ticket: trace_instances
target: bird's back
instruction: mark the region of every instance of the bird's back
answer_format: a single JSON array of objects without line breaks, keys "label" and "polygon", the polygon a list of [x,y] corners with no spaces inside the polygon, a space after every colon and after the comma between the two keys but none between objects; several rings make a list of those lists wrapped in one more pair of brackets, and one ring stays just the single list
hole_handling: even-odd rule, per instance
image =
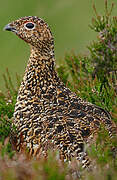
[{"label": "bird's back", "polygon": [[[21,139],[22,141],[21,135],[23,138],[23,142],[28,148],[31,155],[38,156],[42,153],[43,155],[47,155],[47,150],[51,148],[55,150],[58,149],[60,153],[60,158],[66,160],[71,160],[71,158],[75,157],[79,159],[79,155],[83,154],[85,157],[84,147],[84,143],[87,143],[89,138],[91,140],[99,128],[102,123],[112,135],[111,132],[113,125],[109,114],[103,109],[85,101],[78,97],[67,88],[64,85],[58,78],[56,82],[52,83],[47,88],[43,89],[43,93],[42,91],[40,95],[37,90],[34,95],[28,94],[28,91],[25,90],[21,93],[21,91],[19,92],[18,99],[16,105],[14,114],[15,118],[14,124],[18,127],[19,140],[17,145],[17,149],[20,150],[21,146]],[[23,97],[22,93],[26,95]],[[26,91],[26,94],[24,92]]]}]

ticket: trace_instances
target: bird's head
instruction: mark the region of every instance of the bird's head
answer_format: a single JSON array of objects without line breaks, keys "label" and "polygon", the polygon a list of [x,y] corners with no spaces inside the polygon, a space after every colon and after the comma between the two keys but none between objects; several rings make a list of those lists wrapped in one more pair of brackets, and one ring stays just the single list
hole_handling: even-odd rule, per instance
[{"label": "bird's head", "polygon": [[44,47],[45,46],[50,49],[50,45],[51,47],[53,44],[53,39],[52,34],[47,24],[41,19],[35,16],[27,16],[29,17],[24,17],[14,21],[5,26],[4,29],[5,30],[13,32],[19,37],[24,40],[24,41],[37,48],[39,48],[43,49]]}]

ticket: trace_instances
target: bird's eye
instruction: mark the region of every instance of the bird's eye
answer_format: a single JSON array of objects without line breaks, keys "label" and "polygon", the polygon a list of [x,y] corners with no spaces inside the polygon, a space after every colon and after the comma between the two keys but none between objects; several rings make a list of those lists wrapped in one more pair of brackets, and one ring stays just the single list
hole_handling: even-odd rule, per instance
[{"label": "bird's eye", "polygon": [[35,28],[34,27],[34,24],[32,23],[27,23],[25,24],[26,28],[31,29]]}]

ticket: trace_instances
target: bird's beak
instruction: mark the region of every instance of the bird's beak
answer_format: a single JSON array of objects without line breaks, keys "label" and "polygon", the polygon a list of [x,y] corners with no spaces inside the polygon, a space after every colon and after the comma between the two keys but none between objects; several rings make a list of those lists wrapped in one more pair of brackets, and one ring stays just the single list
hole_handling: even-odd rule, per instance
[{"label": "bird's beak", "polygon": [[4,27],[3,31],[4,30],[11,31],[16,33],[17,31],[16,30],[12,25],[8,24]]}]

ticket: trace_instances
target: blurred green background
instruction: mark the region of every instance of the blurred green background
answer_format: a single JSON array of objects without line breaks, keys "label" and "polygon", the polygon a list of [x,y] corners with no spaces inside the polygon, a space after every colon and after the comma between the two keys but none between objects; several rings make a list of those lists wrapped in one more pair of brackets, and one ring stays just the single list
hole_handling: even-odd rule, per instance
[{"label": "blurred green background", "polygon": [[[1,1],[0,5],[0,89],[3,89],[3,80],[2,75],[5,71],[8,66],[8,68],[10,73],[15,80],[15,73],[23,75],[24,71],[28,58],[30,52],[27,44],[17,37],[12,33],[3,31],[3,27],[11,21],[24,16],[35,15],[40,17],[44,19],[50,26],[54,36],[55,42],[55,49],[56,59],[57,63],[61,62],[64,57],[66,53],[70,53],[70,51],[75,51],[73,52],[80,53],[84,52],[88,53],[86,47],[91,41],[96,39],[97,34],[92,31],[88,26],[91,22],[91,18],[95,15],[92,6],[93,2],[95,3],[97,10],[100,14],[104,14],[104,0],[84,0],[80,1],[76,0],[19,0],[21,1],[13,0],[6,0]],[[112,2],[116,4],[112,15],[117,15],[117,0],[108,0],[109,7]]]}]

